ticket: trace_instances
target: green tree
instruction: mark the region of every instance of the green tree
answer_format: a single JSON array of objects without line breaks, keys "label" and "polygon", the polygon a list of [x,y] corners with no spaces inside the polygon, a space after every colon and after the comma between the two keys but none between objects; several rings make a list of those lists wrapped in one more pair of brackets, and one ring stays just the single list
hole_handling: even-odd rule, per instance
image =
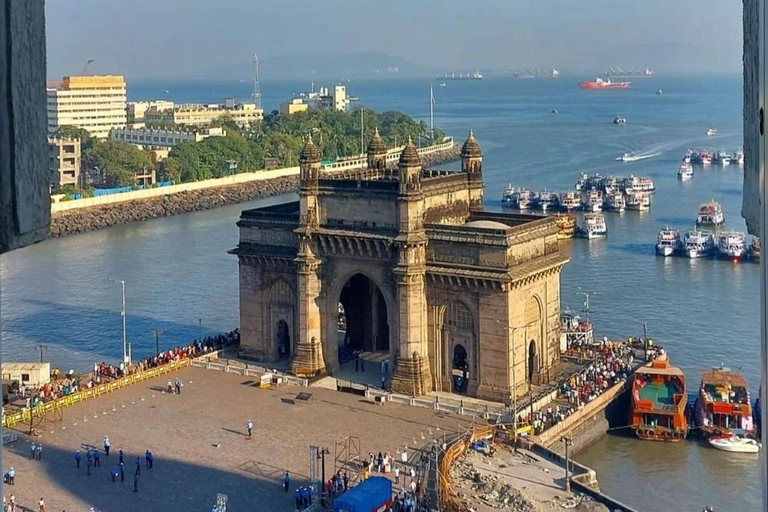
[{"label": "green tree", "polygon": [[135,146],[124,142],[116,141],[101,141],[83,153],[83,158],[90,168],[99,170],[104,178],[106,185],[110,187],[133,185],[135,181],[135,175],[137,171],[145,169],[154,168],[149,153],[141,150]]},{"label": "green tree", "polygon": [[69,125],[65,125],[57,128],[52,135],[53,138],[78,138],[81,142],[81,151],[84,151],[92,147],[99,140],[94,137],[85,129]]},{"label": "green tree", "polygon": [[178,183],[180,179],[181,175],[181,166],[176,158],[168,157],[160,163],[159,168],[160,176],[163,181],[167,181],[169,180]]}]

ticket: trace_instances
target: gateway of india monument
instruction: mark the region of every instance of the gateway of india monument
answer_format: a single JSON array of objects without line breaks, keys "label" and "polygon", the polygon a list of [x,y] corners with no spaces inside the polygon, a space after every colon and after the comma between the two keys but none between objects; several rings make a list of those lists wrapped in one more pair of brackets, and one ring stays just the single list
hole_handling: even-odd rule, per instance
[{"label": "gateway of india monument", "polygon": [[386,147],[376,131],[367,149],[367,169],[331,173],[321,170],[321,153],[309,137],[300,154],[299,201],[243,211],[239,223],[239,245],[231,251],[239,260],[241,355],[268,363],[286,360],[294,374],[305,376],[335,375],[354,350],[387,354],[392,369],[390,385],[393,392],[419,396],[437,389],[499,402],[509,402],[513,394],[526,394],[529,383],[536,385],[552,381],[559,371],[560,341],[560,273],[569,258],[559,251],[556,218],[484,211],[483,155],[472,132],[461,148],[461,170],[425,170],[413,142],[408,141],[395,168],[387,168]]}]

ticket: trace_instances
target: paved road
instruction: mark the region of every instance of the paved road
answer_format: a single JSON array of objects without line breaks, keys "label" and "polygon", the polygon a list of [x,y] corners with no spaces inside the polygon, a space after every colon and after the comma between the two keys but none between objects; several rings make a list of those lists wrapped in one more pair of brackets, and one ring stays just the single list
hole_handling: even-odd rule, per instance
[{"label": "paved road", "polygon": [[[284,469],[290,470],[295,484],[300,484],[308,473],[308,445],[328,446],[332,454],[326,461],[328,476],[333,470],[335,441],[348,435],[359,436],[362,455],[379,451],[397,453],[405,446],[423,445],[438,436],[469,424],[472,419],[397,404],[375,405],[360,397],[323,389],[287,387],[263,390],[249,386],[247,377],[189,367],[170,376],[183,379],[182,395],[169,395],[162,392],[168,377],[162,377],[65,409],[63,423],[46,422],[39,439],[44,445],[42,462],[28,460],[29,442],[25,435],[3,449],[4,472],[11,466],[17,471],[16,486],[3,488],[6,495],[14,492],[18,503],[35,511],[39,497],[44,496],[48,510],[86,511],[91,507],[110,512],[210,510],[218,492],[229,495],[230,510],[292,510],[292,495],[286,496],[281,486]],[[74,450],[99,445],[106,434],[111,438],[113,456],[100,458],[102,466],[87,477],[84,465],[78,471],[74,466]],[[148,448],[155,454],[155,466],[151,471],[142,467],[138,493],[132,493],[135,459]],[[122,447],[126,454],[126,482],[111,483],[108,470],[117,463],[116,451]],[[308,404],[294,405],[285,402],[303,390],[314,394]],[[248,418],[255,422],[254,437],[250,440],[243,434]]]}]

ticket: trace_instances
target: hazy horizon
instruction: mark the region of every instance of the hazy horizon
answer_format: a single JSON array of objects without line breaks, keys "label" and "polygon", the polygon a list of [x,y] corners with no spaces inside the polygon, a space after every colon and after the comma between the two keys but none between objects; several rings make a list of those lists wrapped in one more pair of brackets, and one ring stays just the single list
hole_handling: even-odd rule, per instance
[{"label": "hazy horizon", "polygon": [[740,73],[742,66],[742,3],[717,0],[649,0],[632,4],[607,0],[592,0],[588,3],[565,0],[544,0],[535,3],[516,0],[486,0],[480,3],[461,0],[451,2],[390,0],[384,3],[371,0],[308,2],[289,0],[221,0],[214,3],[203,0],[135,0],[129,3],[92,0],[49,0],[46,5],[49,79],[79,73],[88,59],[96,59],[89,71],[96,74],[119,73],[134,79],[193,77],[206,79],[248,77],[253,52],[258,53],[267,71],[280,75],[281,56],[300,54],[343,56],[349,54],[373,53],[389,55],[411,74],[453,70],[500,70],[555,67],[568,70],[601,70],[610,66],[651,68],[663,73]]}]

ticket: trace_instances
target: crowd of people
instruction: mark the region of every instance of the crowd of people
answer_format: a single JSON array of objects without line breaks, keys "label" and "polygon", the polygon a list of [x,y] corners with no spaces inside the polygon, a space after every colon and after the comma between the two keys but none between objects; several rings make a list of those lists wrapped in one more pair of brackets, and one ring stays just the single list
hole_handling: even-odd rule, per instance
[{"label": "crowd of people", "polygon": [[11,402],[20,398],[25,400],[24,408],[34,408],[43,403],[72,394],[84,389],[89,389],[102,383],[140,372],[186,358],[198,357],[239,343],[240,334],[238,329],[214,336],[208,336],[200,340],[196,340],[187,346],[173,348],[129,365],[122,363],[115,365],[102,362],[94,364],[93,371],[89,374],[76,376],[73,369],[66,374],[61,374],[58,368],[53,369],[50,382],[38,387],[23,385],[19,386],[18,394],[14,397],[9,397]]},{"label": "crowd of people", "polygon": [[647,351],[649,360],[653,360],[665,354],[664,347],[643,342],[642,339],[629,337],[627,341],[613,342],[604,337],[602,341],[586,342],[579,342],[569,345],[566,354],[590,363],[559,386],[558,401],[534,412],[518,416],[518,426],[532,426],[534,435],[540,434],[547,429],[561,422],[619,382],[628,380],[635,365],[636,351],[641,350]]}]

